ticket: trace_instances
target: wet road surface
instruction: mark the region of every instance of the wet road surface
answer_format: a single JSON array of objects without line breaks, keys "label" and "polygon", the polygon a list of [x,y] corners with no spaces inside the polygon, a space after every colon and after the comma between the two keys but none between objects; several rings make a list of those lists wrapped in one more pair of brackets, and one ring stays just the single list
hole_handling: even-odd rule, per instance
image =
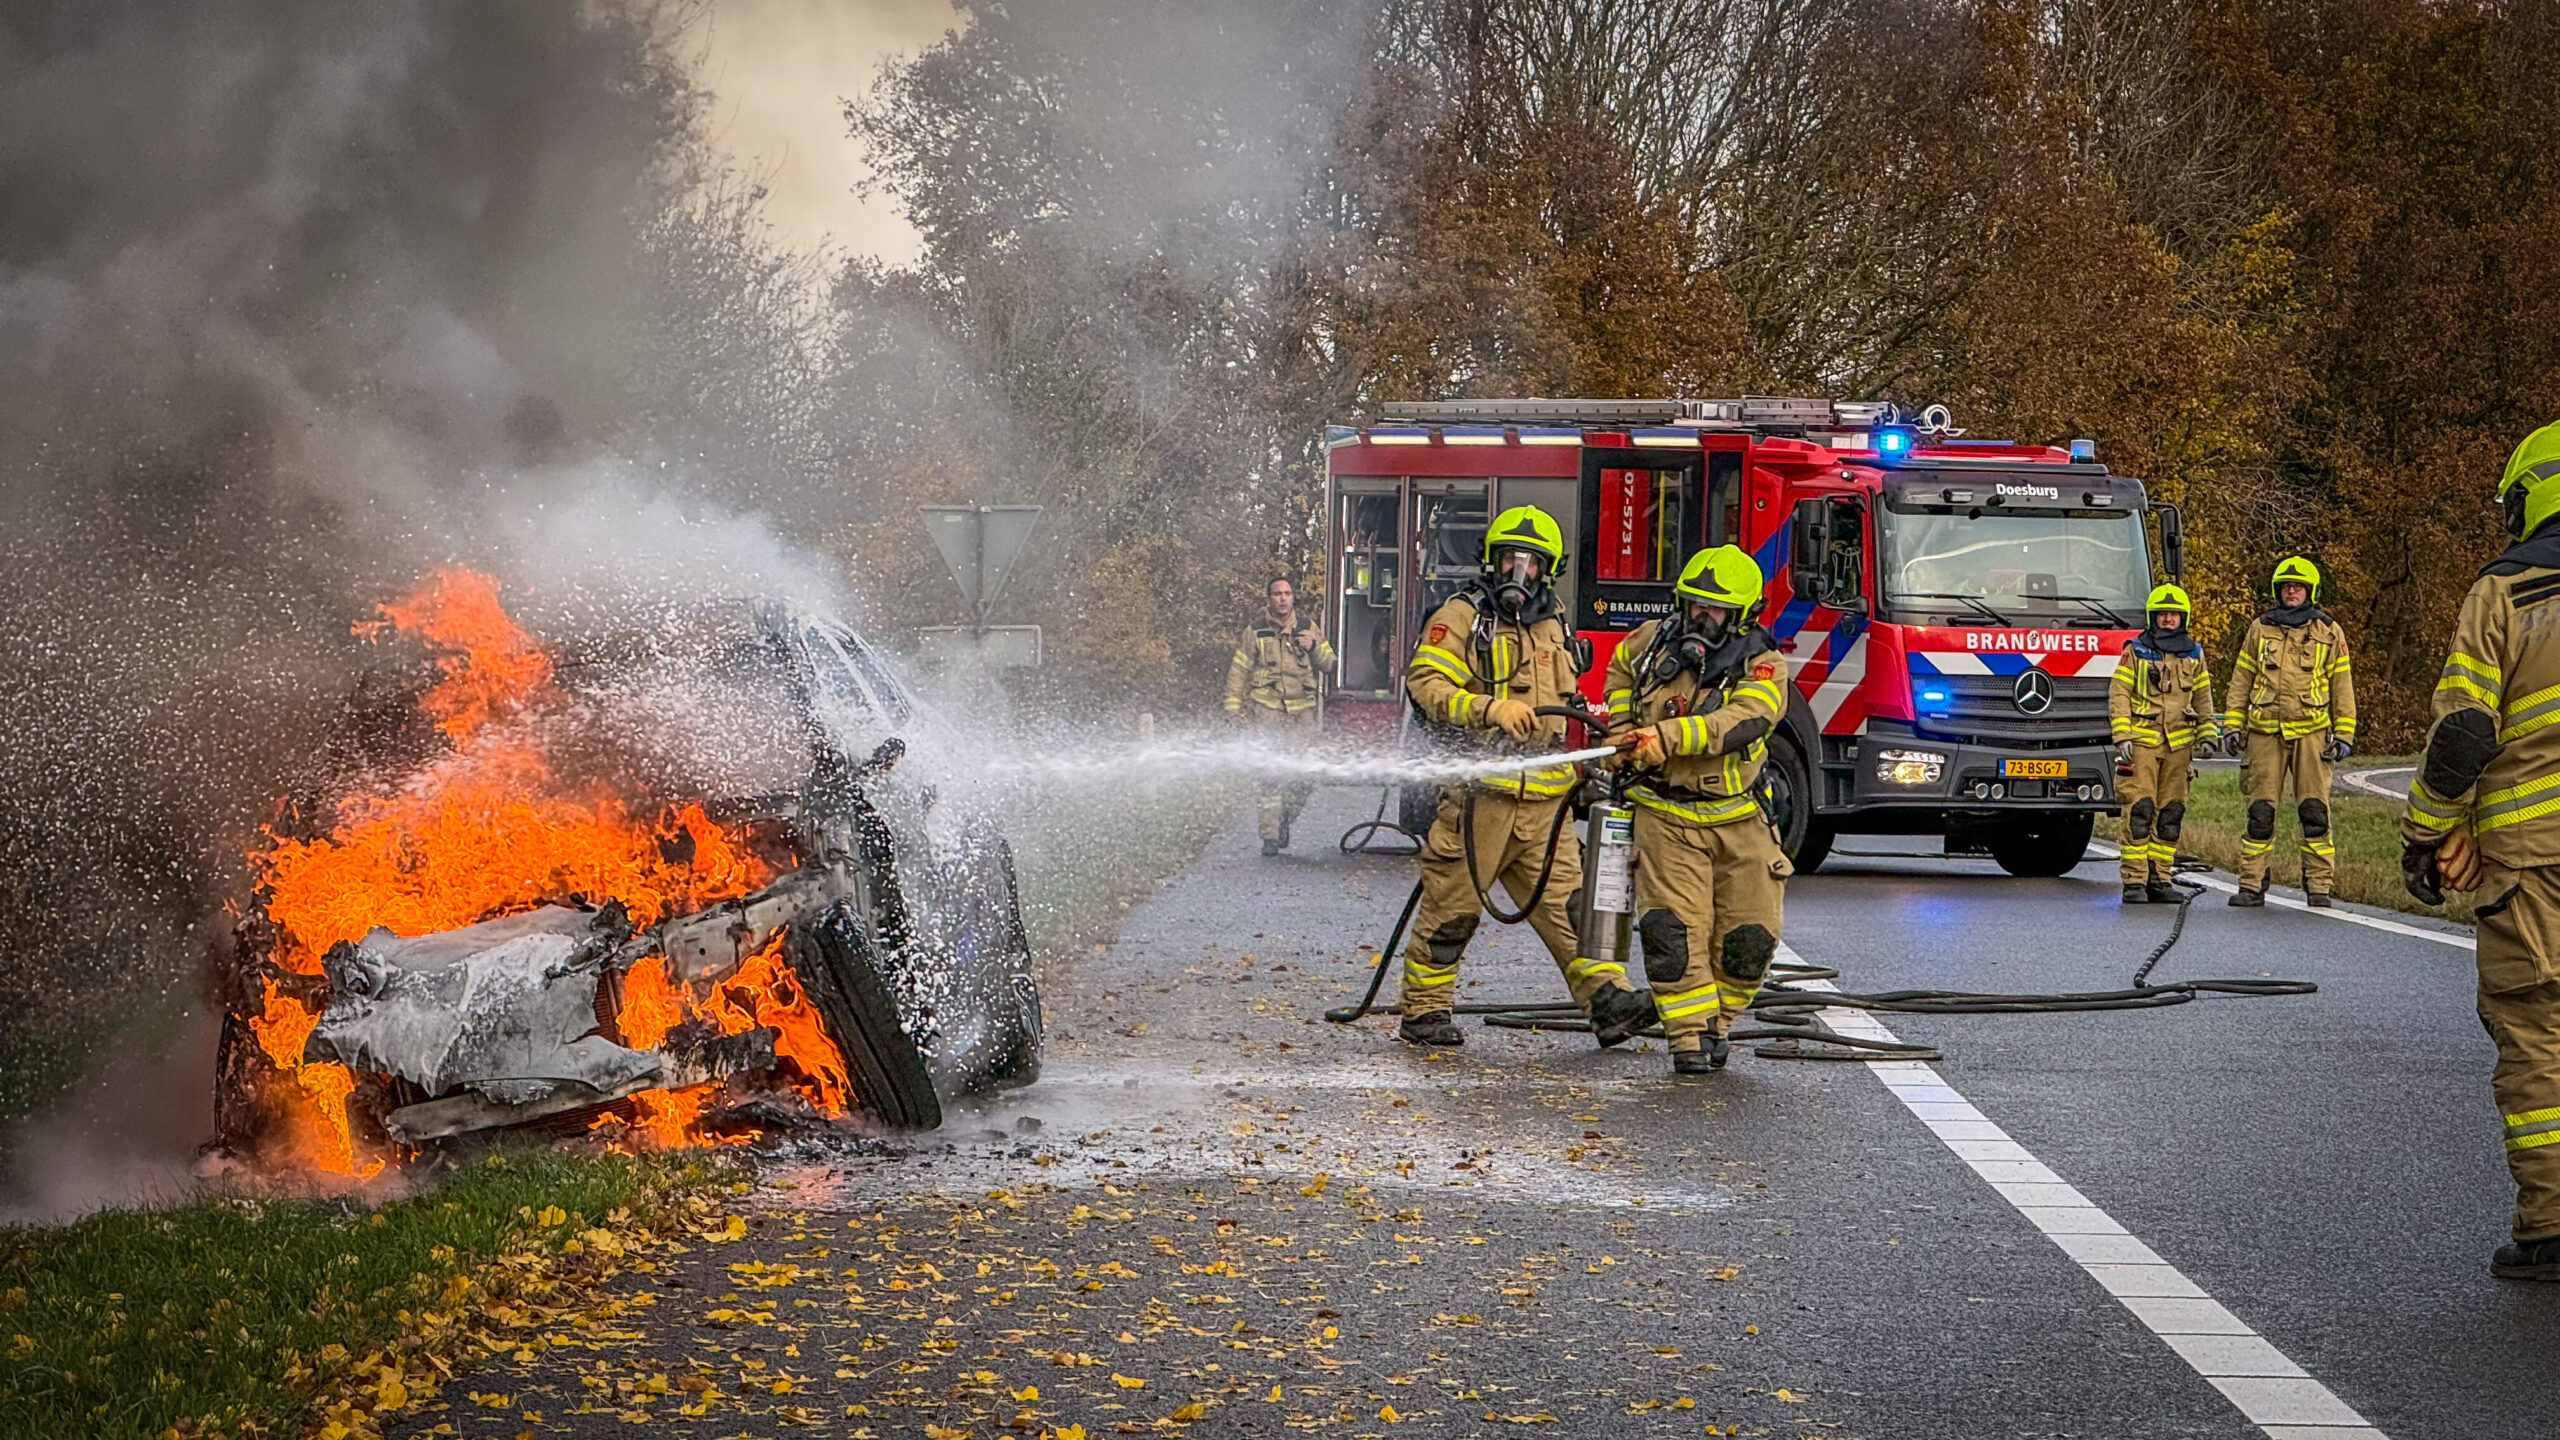
[{"label": "wet road surface", "polygon": [[[1335,1027],[1319,1014],[1354,997],[1412,879],[1410,860],[1337,855],[1331,837],[1372,811],[1376,791],[1321,791],[1290,856],[1261,858],[1248,813],[1099,947],[1049,979],[1050,1059],[1044,1080],[933,1135],[784,1162],[767,1190],[735,1198],[741,1236],[699,1241],[658,1275],[630,1277],[626,1313],[454,1384],[403,1435],[790,1434],[969,1437],[1085,1433],[1926,1437],[2536,1437],[2560,1434],[2560,1289],[2496,1283],[2485,1272],[2508,1206],[2465,935],[2426,923],[2200,903],[2159,977],[2304,977],[2319,994],[2088,1014],[1878,1018],[1946,1057],[1927,1067],[1737,1059],[1724,1075],[1674,1080],[1658,1041],[1599,1053],[1585,1036],[1478,1029],[1458,1051],[1410,1051],[1382,1019]],[[1855,991],[1916,987],[2039,991],[2117,988],[2169,927],[2168,909],[2119,908],[2112,861],[2040,882],[1937,856],[1841,853],[1788,894],[1787,946]],[[1488,927],[1467,961],[1464,998],[1558,998],[1562,983],[1525,929]]]}]

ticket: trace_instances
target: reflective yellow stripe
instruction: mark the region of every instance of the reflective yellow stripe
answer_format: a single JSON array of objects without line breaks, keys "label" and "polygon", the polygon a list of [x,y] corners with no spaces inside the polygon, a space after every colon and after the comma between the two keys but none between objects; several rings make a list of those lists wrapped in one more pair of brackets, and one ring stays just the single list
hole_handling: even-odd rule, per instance
[{"label": "reflective yellow stripe", "polygon": [[1670,992],[1657,989],[1655,993],[1658,1012],[1664,1020],[1684,1018],[1690,1015],[1719,1008],[1721,1003],[1721,991],[1713,981],[1704,986],[1686,991]]},{"label": "reflective yellow stripe", "polygon": [[1694,823],[1710,825],[1727,823],[1757,814],[1757,807],[1751,796],[1744,794],[1692,804],[1670,800],[1641,787],[1629,791],[1629,798],[1646,807]]},{"label": "reflective yellow stripe", "polygon": [[2438,693],[2450,690],[2468,694],[2493,710],[2499,705],[2499,698],[2495,693],[2478,685],[2466,677],[2447,674],[2435,688]]},{"label": "reflective yellow stripe", "polygon": [[1468,683],[1471,678],[1461,658],[1438,647],[1427,645],[1417,646],[1410,665],[1427,668],[1443,675],[1462,686]]},{"label": "reflective yellow stripe", "polygon": [[2560,1142],[2560,1130],[2553,1130],[2530,1135],[2511,1138],[2506,1141],[2506,1148],[2513,1150],[2536,1148]]},{"label": "reflective yellow stripe", "polygon": [[2240,848],[2244,857],[2262,856],[2271,853],[2273,846],[2272,841],[2258,841],[2243,838]]},{"label": "reflective yellow stripe", "polygon": [[2406,803],[2409,816],[2430,829],[2449,829],[2459,821],[2461,813],[2459,803],[2436,796],[2421,780],[2413,779]]},{"label": "reflective yellow stripe", "polygon": [[2336,717],[2333,722],[2333,730],[2341,740],[2353,740],[2358,725],[2354,716]]},{"label": "reflective yellow stripe", "polygon": [[2504,1123],[2511,1132],[2521,1127],[2534,1127],[2550,1121],[2560,1121],[2560,1105],[2502,1116]]},{"label": "reflective yellow stripe", "polygon": [[1479,778],[1475,783],[1491,791],[1535,799],[1552,798],[1571,790],[1576,780],[1571,767],[1548,767],[1523,773],[1517,772]]},{"label": "reflective yellow stripe", "polygon": [[2461,652],[2453,652],[2448,655],[2442,674],[2446,678],[2451,678],[2459,672],[2468,674],[2471,678],[2492,689],[2503,688],[2503,672],[2500,667],[2484,659]]},{"label": "reflective yellow stripe", "polygon": [[1783,698],[1774,681],[1752,680],[1736,686],[1734,692],[1737,697],[1746,696],[1763,700],[1774,710],[1784,710]]},{"label": "reflective yellow stripe", "polygon": [[1616,962],[1598,962],[1586,957],[1577,957],[1567,964],[1566,973],[1570,982],[1577,983],[1596,977],[1614,977],[1622,982],[1625,978],[1625,966]]},{"label": "reflective yellow stripe", "polygon": [[1445,711],[1446,718],[1453,723],[1463,725],[1471,722],[1474,705],[1482,698],[1465,691],[1460,691],[1451,695],[1446,702]]},{"label": "reflective yellow stripe", "polygon": [[2302,848],[2305,853],[2327,857],[2334,856],[2334,843],[2324,840],[2303,841]]}]

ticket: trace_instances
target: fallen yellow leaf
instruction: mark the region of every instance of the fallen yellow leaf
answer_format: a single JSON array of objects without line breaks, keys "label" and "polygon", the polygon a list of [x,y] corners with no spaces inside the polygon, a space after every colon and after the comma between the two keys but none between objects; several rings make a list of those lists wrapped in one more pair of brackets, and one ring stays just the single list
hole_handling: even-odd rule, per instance
[{"label": "fallen yellow leaf", "polygon": [[1143,1388],[1146,1383],[1145,1379],[1121,1375],[1114,1371],[1112,1378],[1119,1387],[1132,1390]]},{"label": "fallen yellow leaf", "polygon": [[1382,1421],[1391,1422],[1398,1421],[1401,1417],[1391,1404],[1381,1406],[1376,1417]]},{"label": "fallen yellow leaf", "polygon": [[1782,1387],[1773,1392],[1773,1396],[1778,1400],[1791,1403],[1803,1403],[1807,1397],[1799,1395],[1786,1388]]},{"label": "fallen yellow leaf", "polygon": [[1321,1195],[1328,1185],[1330,1178],[1329,1174],[1320,1172],[1312,1177],[1310,1182],[1298,1190],[1302,1195],[1312,1197]]},{"label": "fallen yellow leaf", "polygon": [[1179,1407],[1168,1417],[1173,1421],[1187,1423],[1201,1419],[1205,1413],[1205,1403],[1194,1400]]},{"label": "fallen yellow leaf", "polygon": [[1029,1402],[1036,1401],[1040,1398],[1037,1384],[1026,1386],[1020,1389],[1008,1391],[1012,1399],[1022,1402]]},{"label": "fallen yellow leaf", "polygon": [[1738,1277],[1742,1272],[1742,1267],[1733,1265],[1729,1265],[1711,1273],[1710,1278],[1717,1281],[1730,1281]]}]

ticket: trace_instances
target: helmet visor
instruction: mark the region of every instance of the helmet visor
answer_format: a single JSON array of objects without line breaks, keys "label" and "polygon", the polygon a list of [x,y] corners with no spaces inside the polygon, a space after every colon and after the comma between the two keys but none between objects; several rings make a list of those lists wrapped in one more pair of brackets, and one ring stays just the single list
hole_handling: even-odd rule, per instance
[{"label": "helmet visor", "polygon": [[1512,547],[1500,547],[1495,550],[1493,557],[1493,571],[1503,582],[1527,586],[1534,585],[1544,578],[1546,563],[1544,556],[1534,551]]}]

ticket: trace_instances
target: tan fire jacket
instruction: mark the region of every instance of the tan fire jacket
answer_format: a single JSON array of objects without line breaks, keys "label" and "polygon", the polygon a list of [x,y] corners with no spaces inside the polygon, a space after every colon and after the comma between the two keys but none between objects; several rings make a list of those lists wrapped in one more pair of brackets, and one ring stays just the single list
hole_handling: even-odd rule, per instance
[{"label": "tan fire jacket", "polygon": [[1688,669],[1667,683],[1638,672],[1663,622],[1649,621],[1627,637],[1612,657],[1605,679],[1605,696],[1612,720],[1654,725],[1668,759],[1660,774],[1631,784],[1626,794],[1635,803],[1691,823],[1717,826],[1758,816],[1751,790],[1765,763],[1767,736],[1785,715],[1785,669],[1771,636],[1755,628],[1741,668],[1708,685]]},{"label": "tan fire jacket", "polygon": [[2201,645],[2186,656],[2163,653],[2138,636],[2123,647],[2110,683],[2109,704],[2111,739],[2177,750],[2221,734],[2213,709],[2213,681]]},{"label": "tan fire jacket", "polygon": [[[1525,627],[1486,614],[1479,629],[1477,608],[1464,595],[1447,600],[1429,619],[1406,672],[1406,692],[1425,717],[1444,724],[1500,737],[1487,717],[1488,705],[1498,692],[1536,707],[1562,705],[1575,689],[1576,673],[1563,626],[1552,616]],[[1483,788],[1530,799],[1561,797],[1577,780],[1573,766],[1555,766],[1495,776],[1475,782]],[[1538,732],[1518,745],[1528,753],[1555,753],[1567,748],[1566,720],[1540,716]]]},{"label": "tan fire jacket", "polygon": [[[2403,821],[2404,839],[2430,844],[2467,820],[2485,861],[2512,868],[2560,864],[2560,570],[2498,564],[2476,581],[2462,603],[2448,656],[2433,697],[2434,720],[2424,760],[2414,776]],[[2467,730],[2469,746],[2455,738]]]},{"label": "tan fire jacket", "polygon": [[2303,626],[2281,627],[2263,615],[2251,623],[2235,660],[2221,719],[2222,728],[2280,735],[2289,740],[2330,730],[2340,740],[2353,741],[2357,720],[2347,642],[2342,628],[2324,611],[2316,611]]},{"label": "tan fire jacket", "polygon": [[1334,664],[1335,650],[1314,625],[1303,622],[1286,631],[1268,623],[1245,630],[1232,657],[1222,708],[1229,713],[1238,713],[1246,703],[1294,714],[1313,709],[1318,701],[1320,670]]}]

